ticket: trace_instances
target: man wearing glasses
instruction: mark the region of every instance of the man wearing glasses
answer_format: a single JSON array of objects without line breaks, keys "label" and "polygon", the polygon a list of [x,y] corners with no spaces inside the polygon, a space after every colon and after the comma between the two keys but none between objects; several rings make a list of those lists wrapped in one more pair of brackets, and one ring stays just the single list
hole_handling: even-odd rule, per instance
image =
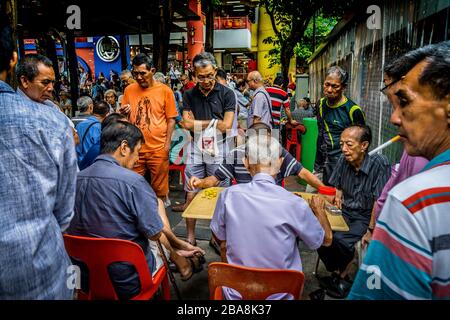
[{"label": "man wearing glasses", "polygon": [[139,159],[137,163],[134,167],[134,171],[144,176],[149,172],[150,174],[150,183],[157,196],[168,206],[168,199],[169,187],[168,183],[169,161],[169,152],[171,143],[171,139],[175,126],[175,119],[178,114],[176,107],[174,95],[169,87],[165,85],[154,81],[153,77],[156,71],[150,58],[144,54],[137,54],[132,61],[132,74],[136,82],[126,87],[119,112],[128,116],[129,121],[140,129],[144,135],[145,141],[139,153]]},{"label": "man wearing glasses", "polygon": [[274,121],[272,115],[272,110],[271,99],[269,94],[264,87],[262,75],[257,71],[251,71],[248,75],[246,80],[250,89],[254,91],[252,102],[248,110],[247,127],[248,129],[254,124],[252,123],[262,122],[268,125],[272,128],[274,125]]},{"label": "man wearing glasses", "polygon": [[[221,84],[216,81],[216,73],[217,69],[216,62],[212,54],[207,52],[203,52],[194,57],[193,62],[195,76],[198,81],[197,85],[184,93],[183,100],[182,114],[183,118],[183,127],[191,132],[193,140],[190,146],[190,150],[185,172],[186,177],[185,181],[189,181],[192,175],[201,179],[213,174],[222,162],[226,151],[223,143],[219,143],[219,153],[212,156],[202,156],[202,150],[199,150],[197,142],[201,137],[200,132],[207,128],[210,124],[211,120],[217,119],[217,132],[214,138],[224,143],[226,131],[231,129],[235,112],[236,104],[235,94],[232,90]],[[195,245],[195,219],[187,219],[186,223],[187,227],[187,239],[191,244]],[[176,211],[183,211],[192,200],[199,190],[190,188],[186,182],[185,187],[187,194],[186,204],[178,208],[172,208]],[[225,186],[228,181],[224,181],[221,186]]]}]

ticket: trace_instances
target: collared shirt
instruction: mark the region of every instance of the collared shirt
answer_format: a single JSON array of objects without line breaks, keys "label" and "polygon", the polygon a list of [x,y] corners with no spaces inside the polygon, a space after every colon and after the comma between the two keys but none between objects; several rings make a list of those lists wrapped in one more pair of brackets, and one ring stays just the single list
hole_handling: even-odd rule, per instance
[{"label": "collared shirt", "polygon": [[286,91],[280,88],[276,87],[269,87],[265,90],[269,93],[271,99],[272,115],[275,129],[280,127],[280,121],[282,117],[282,113],[285,113],[284,109],[290,108],[290,104],[289,97]]},{"label": "collared shirt", "polygon": [[377,200],[375,206],[375,216],[377,219],[387,198],[388,192],[396,185],[408,178],[420,172],[428,162],[428,160],[422,157],[416,157],[410,156],[404,151],[399,164],[398,167],[396,166],[392,169],[391,176],[384,188],[380,196]]},{"label": "collared shirt", "polygon": [[216,82],[210,93],[206,96],[203,94],[197,85],[191,90],[185,91],[183,98],[183,104],[182,111],[192,111],[193,115],[196,120],[209,120],[216,119],[223,120],[224,118],[225,112],[235,112],[236,106],[236,102],[235,95],[231,89],[217,82]]},{"label": "collared shirt", "polygon": [[101,124],[97,117],[93,116],[89,116],[86,120],[79,123],[76,127],[79,136],[80,142],[76,147],[77,156],[78,158],[78,162],[81,163],[91,147],[94,145],[99,145],[101,137]]},{"label": "collared shirt", "polygon": [[253,124],[254,120],[254,115],[260,118],[262,122],[266,124],[272,128],[272,117],[271,112],[272,112],[270,96],[267,92],[263,85],[257,89],[255,91],[253,95],[253,99],[251,104],[248,110],[247,127],[248,129]]},{"label": "collared shirt", "polygon": [[248,112],[247,107],[249,103],[249,101],[238,89],[234,89],[235,94],[236,92],[236,96],[239,106],[239,112],[238,117],[241,119],[247,119],[248,115]]},{"label": "collared shirt", "polygon": [[390,165],[386,157],[380,154],[370,155],[367,154],[364,159],[358,171],[345,160],[344,156],[340,157],[331,177],[330,178],[330,184],[343,191],[343,213],[353,218],[370,219],[371,213],[374,203],[379,197],[384,186],[388,180],[390,175]]},{"label": "collared shirt", "polygon": [[46,105],[34,102],[19,95],[5,82],[0,81],[0,175],[2,179],[0,186],[0,276],[0,299],[72,299],[72,291],[67,286],[67,272],[70,262],[64,247],[62,232],[70,222],[73,212],[77,166],[72,132],[67,118],[59,111]]},{"label": "collared shirt", "polygon": [[[424,168],[422,172],[411,177],[396,186],[389,192],[388,197],[378,220],[367,252],[349,295],[349,299],[450,299],[450,153],[449,149],[430,161]],[[379,286],[370,290],[367,285],[375,275],[372,267],[376,265],[378,277],[377,282]]]},{"label": "collared shirt", "polygon": [[[324,238],[324,231],[317,219],[305,201],[283,188],[276,185],[274,179],[268,174],[259,173],[255,175],[250,183],[237,185],[227,188],[220,193],[211,223],[211,230],[219,240],[226,240],[228,263],[244,266],[257,268],[288,269],[302,271],[302,265],[296,239],[301,239],[309,248],[314,250],[321,246]],[[226,295],[230,300],[237,297],[227,289]]]},{"label": "collared shirt", "polygon": [[292,113],[292,118],[300,123],[303,123],[303,119],[306,118],[314,118],[315,116],[313,108],[310,106],[306,109],[305,109],[302,107],[297,107]]},{"label": "collared shirt", "polygon": [[[247,183],[251,181],[252,177],[244,165],[242,159],[245,155],[245,146],[243,145],[232,150],[215,172],[214,175],[219,181],[223,181],[227,179],[236,179],[236,183]],[[297,176],[304,167],[283,147],[281,155],[284,159],[280,168],[280,172],[277,174],[276,181],[277,185],[281,185],[283,179],[289,176]]]},{"label": "collared shirt", "polygon": [[75,213],[68,232],[72,234],[96,237],[115,238],[137,242],[143,249],[145,254],[148,250],[148,239],[162,230],[162,223],[158,213],[158,205],[156,195],[143,177],[129,169],[123,168],[111,155],[103,154],[97,157],[93,164],[78,174],[76,192]]}]

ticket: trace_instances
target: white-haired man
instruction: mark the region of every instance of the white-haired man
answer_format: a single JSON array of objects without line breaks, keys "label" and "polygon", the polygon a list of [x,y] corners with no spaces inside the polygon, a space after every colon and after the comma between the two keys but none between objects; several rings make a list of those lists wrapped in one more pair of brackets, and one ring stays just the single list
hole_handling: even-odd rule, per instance
[{"label": "white-haired man", "polygon": [[[249,137],[243,162],[253,178],[251,182],[232,186],[221,192],[216,207],[211,223],[211,229],[216,240],[221,244],[222,256],[228,263],[250,267],[276,269],[288,269],[302,271],[302,265],[296,239],[301,239],[309,248],[314,249],[331,244],[332,236],[331,228],[325,214],[321,211],[316,217],[305,201],[281,187],[276,185],[274,178],[277,174],[283,160],[281,156],[281,146],[275,138],[262,134]],[[223,293],[227,299],[240,299],[235,291],[226,288]],[[276,299],[285,298],[285,295],[275,295],[270,297]]]}]

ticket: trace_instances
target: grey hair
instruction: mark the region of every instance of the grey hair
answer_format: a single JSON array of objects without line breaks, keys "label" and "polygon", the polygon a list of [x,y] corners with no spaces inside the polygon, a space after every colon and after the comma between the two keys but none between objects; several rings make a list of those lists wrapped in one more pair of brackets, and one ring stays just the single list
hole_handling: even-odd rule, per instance
[{"label": "grey hair", "polygon": [[132,74],[130,70],[126,69],[121,72],[121,76],[125,76],[125,75],[129,77],[132,77]]},{"label": "grey hair", "polygon": [[158,82],[165,84],[166,84],[166,80],[164,74],[160,72],[157,72],[153,75],[153,79]]},{"label": "grey hair", "polygon": [[77,104],[78,110],[81,112],[86,112],[89,106],[89,105],[94,104],[93,99],[88,96],[83,96],[79,98],[78,97]]},{"label": "grey hair", "polygon": [[340,67],[338,66],[331,66],[326,72],[325,78],[326,77],[333,75],[331,76],[337,76],[339,79],[342,85],[347,86],[348,78],[348,73]]},{"label": "grey hair", "polygon": [[16,68],[16,76],[19,83],[21,83],[20,77],[25,76],[29,81],[33,81],[35,77],[39,75],[38,64],[42,64],[48,67],[53,67],[53,64],[51,60],[45,56],[38,54],[27,54],[20,60]]},{"label": "grey hair", "polygon": [[115,90],[111,89],[109,89],[105,92],[104,96],[107,97],[105,96],[111,93],[113,93],[117,100],[117,96],[118,96]]},{"label": "grey hair", "polygon": [[214,68],[217,68],[216,60],[212,54],[208,52],[203,52],[199,54],[198,54],[194,57],[192,62],[195,68],[201,67],[200,68],[208,67],[206,66],[210,65]]},{"label": "grey hair", "polygon": [[280,144],[277,139],[264,133],[255,135],[251,135],[248,139],[246,143],[245,150],[245,154],[250,164],[259,164],[268,166],[272,166],[277,164],[277,162],[281,156],[282,149]]}]

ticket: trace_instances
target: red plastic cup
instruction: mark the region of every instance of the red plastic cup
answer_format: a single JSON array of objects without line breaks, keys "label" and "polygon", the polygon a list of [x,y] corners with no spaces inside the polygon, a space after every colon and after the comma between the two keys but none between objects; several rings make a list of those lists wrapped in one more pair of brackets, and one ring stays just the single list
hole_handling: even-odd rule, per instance
[{"label": "red plastic cup", "polygon": [[320,186],[318,190],[319,194],[321,194],[329,203],[333,203],[336,193],[336,188],[327,186]]}]

